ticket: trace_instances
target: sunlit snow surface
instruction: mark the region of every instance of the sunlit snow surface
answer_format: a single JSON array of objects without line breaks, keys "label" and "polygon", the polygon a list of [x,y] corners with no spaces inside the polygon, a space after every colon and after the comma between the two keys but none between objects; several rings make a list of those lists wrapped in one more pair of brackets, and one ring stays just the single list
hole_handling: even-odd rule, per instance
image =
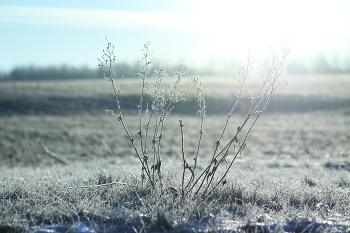
[{"label": "sunlit snow surface", "polygon": [[[61,224],[39,223],[33,222],[29,224],[31,233],[68,232],[86,233],[103,232],[142,232],[147,228],[146,232],[162,232],[165,230],[168,232],[267,232],[350,232],[350,215],[345,216],[329,215],[325,218],[321,212],[318,217],[313,220],[307,219],[296,222],[286,222],[269,219],[269,215],[265,214],[267,221],[247,223],[244,219],[236,215],[231,215],[218,217],[211,215],[203,217],[199,220],[173,222],[168,229],[161,229],[152,226],[150,217],[142,216],[137,216],[130,220],[124,223],[118,223],[114,222],[107,216],[100,216],[98,221],[90,220],[88,215],[76,216],[67,224],[59,223]],[[62,167],[58,167],[51,171],[39,171],[40,169],[27,170],[15,169],[11,171],[2,171],[3,178],[15,174],[19,177],[25,177],[26,174],[32,176],[49,174],[53,177],[61,177],[65,174],[79,177],[83,173],[97,172],[100,166],[108,171],[116,171],[115,167],[120,167],[119,171],[125,174],[125,167],[135,172],[139,170],[139,163],[137,159],[132,159],[126,163],[115,160],[111,161],[103,160],[99,163],[77,163]],[[324,169],[324,161],[308,163],[293,162],[291,159],[283,159],[280,157],[276,159],[254,158],[253,160],[248,156],[238,160],[235,164],[235,172],[260,164],[260,166],[278,171],[295,172],[297,168],[306,173],[307,169],[316,168]],[[332,171],[344,170],[346,165],[336,162],[327,168]],[[348,184],[346,186],[335,190],[344,196],[350,197],[350,188]]]},{"label": "sunlit snow surface", "polygon": [[[170,232],[204,232],[262,232],[324,232],[322,231],[331,232],[350,232],[350,223],[336,224],[330,221],[326,222],[309,222],[293,223],[282,225],[276,224],[270,225],[266,225],[259,223],[252,225],[241,226],[243,224],[233,220],[217,220],[209,216],[199,221],[195,221],[189,224],[178,225],[172,230],[167,231]],[[139,232],[142,228],[142,223],[137,221],[129,225],[122,225],[110,226],[107,224],[94,224],[84,221],[74,223],[73,225],[45,225],[38,227],[33,227],[31,233],[67,232],[86,233],[105,232]],[[161,232],[157,230],[152,232]]]}]

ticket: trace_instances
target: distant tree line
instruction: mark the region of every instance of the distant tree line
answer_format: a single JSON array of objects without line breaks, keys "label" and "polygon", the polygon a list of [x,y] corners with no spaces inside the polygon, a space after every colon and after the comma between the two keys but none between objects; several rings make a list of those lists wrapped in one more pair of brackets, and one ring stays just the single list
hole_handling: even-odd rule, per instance
[{"label": "distant tree line", "polygon": [[[82,79],[94,79],[103,77],[104,71],[97,67],[94,69],[83,67],[78,68],[66,65],[60,66],[52,66],[46,67],[26,66],[16,67],[9,74],[0,73],[0,80],[59,80]],[[312,58],[298,57],[294,58],[288,65],[286,72],[290,74],[313,74],[336,73],[350,73],[350,55],[344,58],[340,61],[337,57],[330,58],[322,54],[318,54]],[[238,61],[230,62],[230,64],[225,64],[219,61],[214,62],[212,61],[210,65],[197,69],[181,65],[182,64],[177,65],[167,66],[167,71],[170,76],[175,72],[183,69],[188,70],[190,75],[231,75],[237,72],[240,66]],[[115,66],[118,77],[123,76],[126,78],[135,77],[140,70],[135,64],[121,63],[117,63]],[[155,64],[153,68],[156,69],[160,64]]]},{"label": "distant tree line", "polygon": [[[103,77],[103,73],[106,73],[99,67],[93,69],[85,67],[80,67],[80,68],[64,65],[60,66],[39,67],[33,66],[23,66],[14,68],[9,74],[0,73],[0,80],[15,80],[13,81],[25,80],[29,81],[33,80],[60,80],[83,79],[94,79]],[[117,77],[124,76],[125,78],[136,77],[140,70],[136,64],[131,65],[126,63],[118,63],[114,65],[117,72]],[[171,66],[167,67],[167,71],[171,76],[174,72],[183,70],[182,65],[175,66]],[[184,68],[187,69],[187,67]]]},{"label": "distant tree line", "polygon": [[41,67],[29,66],[15,67],[9,74],[9,80],[47,80],[68,79],[79,79],[92,78],[96,78],[97,74],[97,70],[92,70],[88,68],[77,68],[69,66],[64,65],[60,66]]},{"label": "distant tree line", "polygon": [[289,63],[286,71],[290,74],[316,74],[339,73],[350,73],[350,54],[342,58],[334,54],[334,55],[327,56],[321,53],[317,53],[310,57],[296,57]]}]

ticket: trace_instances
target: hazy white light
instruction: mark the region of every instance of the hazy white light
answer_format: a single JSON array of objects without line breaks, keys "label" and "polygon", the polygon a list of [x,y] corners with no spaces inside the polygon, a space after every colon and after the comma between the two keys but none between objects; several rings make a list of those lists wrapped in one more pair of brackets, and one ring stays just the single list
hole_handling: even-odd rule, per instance
[{"label": "hazy white light", "polygon": [[334,35],[345,34],[350,34],[350,28],[349,19],[345,19],[343,15],[339,13],[344,5],[336,1],[331,4],[317,3],[313,1],[268,1],[249,1],[217,0],[215,1],[198,1],[193,12],[146,12],[76,9],[33,7],[0,6],[1,15],[0,22],[8,22],[53,25],[88,27],[126,28],[131,29],[143,28],[178,29],[204,32],[215,43],[210,45],[215,55],[228,57],[236,53],[246,53],[248,49],[253,50],[263,50],[269,40],[281,36],[295,35],[294,50],[300,52],[307,52],[322,44],[326,40]]}]

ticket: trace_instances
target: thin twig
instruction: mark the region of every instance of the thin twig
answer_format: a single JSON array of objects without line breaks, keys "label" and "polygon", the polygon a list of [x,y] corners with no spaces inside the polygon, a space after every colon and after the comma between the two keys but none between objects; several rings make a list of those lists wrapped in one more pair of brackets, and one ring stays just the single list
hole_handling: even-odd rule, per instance
[{"label": "thin twig", "polygon": [[39,138],[39,143],[40,145],[48,155],[56,160],[57,162],[67,165],[69,164],[69,162],[60,156],[55,153],[51,151],[45,146],[44,142],[40,139]]},{"label": "thin twig", "polygon": [[184,139],[183,126],[184,126],[182,122],[182,120],[179,120],[180,125],[181,137],[181,148],[183,163],[183,170],[182,179],[181,194],[184,195],[184,183],[186,167],[187,162],[186,161],[184,149]]}]

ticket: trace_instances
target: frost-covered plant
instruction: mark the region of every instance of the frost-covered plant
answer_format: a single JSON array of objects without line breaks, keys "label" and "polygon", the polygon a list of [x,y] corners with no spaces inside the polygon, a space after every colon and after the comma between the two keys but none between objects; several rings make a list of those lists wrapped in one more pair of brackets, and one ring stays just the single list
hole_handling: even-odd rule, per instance
[{"label": "frost-covered plant", "polygon": [[[194,162],[191,166],[185,151],[184,123],[180,118],[181,147],[182,163],[181,190],[177,190],[172,187],[171,191],[184,195],[196,196],[210,194],[219,186],[227,184],[226,177],[234,162],[247,145],[247,138],[262,113],[266,110],[272,95],[280,84],[279,78],[290,55],[288,43],[275,43],[270,49],[269,60],[264,63],[267,72],[262,76],[262,84],[256,93],[252,93],[245,85],[248,78],[258,61],[250,53],[246,58],[245,62],[235,79],[238,85],[231,109],[226,118],[222,129],[218,129],[218,138],[215,143],[215,147],[209,163],[202,172],[198,171],[197,167],[201,145],[202,137],[204,133],[204,123],[206,112],[205,89],[198,76],[192,76],[191,83],[195,88],[195,94],[199,107],[198,112],[200,116],[200,126],[197,147],[193,158]],[[103,52],[102,59],[98,59],[100,67],[108,73],[103,76],[112,84],[117,104],[117,114],[112,110],[107,110],[108,114],[116,117],[121,123],[142,166],[142,182],[147,181],[156,190],[169,191],[169,187],[164,190],[162,179],[162,138],[167,117],[178,102],[184,100],[185,88],[181,78],[187,72],[183,69],[175,73],[175,78],[170,78],[163,63],[149,78],[149,70],[155,59],[149,48],[150,42],[146,43],[142,49],[143,57],[137,64],[140,70],[138,75],[141,80],[141,91],[138,107],[138,122],[137,143],[132,137],[123,119],[119,98],[124,82],[123,76],[118,88],[114,83],[117,71],[112,67],[115,63],[114,47],[107,39],[107,47]],[[229,121],[240,102],[243,98],[250,98],[250,106],[233,136],[227,141],[223,142],[223,137],[227,134]],[[228,164],[221,173],[217,173],[222,163]],[[151,104],[145,102],[145,95],[151,96]],[[233,159],[227,163],[228,155],[233,155]],[[153,82],[148,83],[151,78]]]}]

